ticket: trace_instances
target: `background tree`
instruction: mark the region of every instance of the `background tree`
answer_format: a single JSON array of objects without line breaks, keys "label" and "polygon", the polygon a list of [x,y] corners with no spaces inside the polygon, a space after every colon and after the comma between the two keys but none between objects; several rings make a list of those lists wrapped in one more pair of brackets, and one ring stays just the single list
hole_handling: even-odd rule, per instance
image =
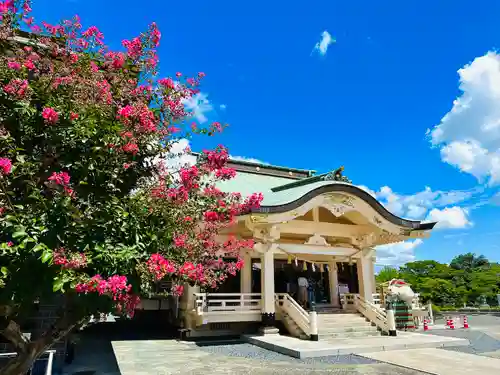
[{"label": "background tree", "polygon": [[396,268],[389,266],[384,266],[378,273],[376,276],[377,283],[382,283],[395,279],[399,278],[399,272]]},{"label": "background tree", "polygon": [[377,281],[382,282],[396,275],[400,278],[410,283],[415,292],[419,293],[422,302],[431,302],[439,306],[452,306],[461,307],[465,304],[470,306],[478,305],[483,295],[489,304],[495,306],[499,303],[496,296],[500,293],[500,265],[496,263],[491,263],[484,256],[467,253],[453,258],[449,265],[432,260],[415,261],[407,263],[396,270],[390,267],[383,268],[377,276]]},{"label": "background tree", "polygon": [[[167,157],[174,142],[195,133],[213,135],[224,127],[217,122],[203,128],[188,124],[183,102],[197,92],[204,73],[185,80],[179,72],[173,77],[156,79],[157,54],[160,33],[154,24],[140,36],[123,42],[124,51],[111,51],[105,46],[103,34],[94,26],[83,29],[78,16],[55,25],[33,23],[29,1],[0,1],[1,22],[0,31],[0,271],[0,328],[2,335],[10,341],[18,355],[0,371],[4,375],[24,374],[36,358],[54,343],[85,322],[94,314],[116,312],[131,316],[142,295],[156,292],[156,282],[170,280],[173,287],[163,293],[182,294],[185,281],[215,287],[227,277],[235,274],[242,264],[237,255],[242,247],[253,247],[252,242],[230,238],[222,244],[215,237],[233,223],[236,216],[258,206],[263,197],[257,194],[245,199],[237,194],[225,194],[216,189],[214,182],[234,177],[235,171],[224,167],[229,155],[224,147],[205,152],[195,166],[184,166],[177,171],[169,170]],[[38,304],[60,303],[57,322],[29,340],[21,334],[23,326]],[[20,31],[29,28],[30,35]],[[232,256],[234,261],[223,261]]]},{"label": "background tree", "polygon": [[464,254],[460,255],[452,259],[450,266],[452,269],[459,270],[467,272],[470,272],[475,269],[482,268],[488,268],[490,262],[482,255],[477,255],[471,252]]}]

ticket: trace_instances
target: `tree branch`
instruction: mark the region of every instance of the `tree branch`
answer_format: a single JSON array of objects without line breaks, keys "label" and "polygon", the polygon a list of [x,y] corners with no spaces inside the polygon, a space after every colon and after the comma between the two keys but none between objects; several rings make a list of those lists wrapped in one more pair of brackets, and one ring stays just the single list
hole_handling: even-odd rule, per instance
[{"label": "tree branch", "polygon": [[29,341],[22,333],[20,327],[17,323],[12,320],[10,320],[7,326],[1,333],[4,337],[8,339],[20,352],[26,352]]}]

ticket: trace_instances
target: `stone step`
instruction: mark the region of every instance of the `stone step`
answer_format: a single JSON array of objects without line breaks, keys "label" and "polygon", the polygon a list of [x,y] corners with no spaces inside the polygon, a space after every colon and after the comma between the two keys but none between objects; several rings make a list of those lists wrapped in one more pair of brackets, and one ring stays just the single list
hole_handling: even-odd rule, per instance
[{"label": "stone step", "polygon": [[354,320],[355,319],[351,320],[318,320],[318,325],[365,325],[370,324],[370,322],[364,319],[360,319]]},{"label": "stone step", "polygon": [[374,336],[381,336],[381,333],[378,331],[355,332],[350,332],[328,333],[323,333],[319,330],[319,338],[321,339],[336,338],[358,338]]},{"label": "stone step", "polygon": [[373,326],[369,325],[371,326],[358,326],[330,327],[318,327],[319,332],[326,334],[333,333],[354,332],[370,332],[377,331],[377,327]]},{"label": "stone step", "polygon": [[364,321],[354,321],[352,322],[318,322],[318,327],[333,327],[331,328],[340,327],[344,327],[348,326],[357,327],[371,326],[372,325],[370,322]]}]

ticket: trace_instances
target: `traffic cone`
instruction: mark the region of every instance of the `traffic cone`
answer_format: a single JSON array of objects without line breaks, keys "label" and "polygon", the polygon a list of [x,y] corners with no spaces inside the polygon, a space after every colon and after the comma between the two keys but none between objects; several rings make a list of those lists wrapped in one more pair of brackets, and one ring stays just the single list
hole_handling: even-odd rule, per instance
[{"label": "traffic cone", "polygon": [[453,330],[455,329],[454,320],[455,319],[450,319],[450,323],[449,328]]},{"label": "traffic cone", "polygon": [[423,321],[423,329],[424,331],[428,331],[429,330],[428,321],[429,320],[425,319]]},{"label": "traffic cone", "polygon": [[465,314],[463,317],[463,327],[464,329],[468,329],[469,328],[468,319],[467,321],[467,317]]}]

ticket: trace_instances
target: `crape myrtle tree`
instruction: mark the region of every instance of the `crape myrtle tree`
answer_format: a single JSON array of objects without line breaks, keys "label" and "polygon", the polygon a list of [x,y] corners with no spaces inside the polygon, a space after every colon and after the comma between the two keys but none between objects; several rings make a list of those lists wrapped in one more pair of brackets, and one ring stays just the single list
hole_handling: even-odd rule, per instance
[{"label": "crape myrtle tree", "polygon": [[[102,33],[94,26],[83,28],[78,17],[53,25],[33,21],[29,2],[8,0],[0,2],[0,311],[0,331],[18,354],[0,372],[5,375],[24,374],[37,357],[53,344],[97,314],[112,312],[132,316],[141,296],[152,294],[159,281],[171,281],[172,288],[165,292],[180,296],[186,282],[213,288],[243,267],[238,250],[254,246],[250,241],[230,237],[224,242],[215,240],[218,234],[233,223],[236,216],[258,207],[262,199],[260,194],[244,197],[219,191],[214,182],[235,177],[235,171],[225,167],[229,155],[224,147],[204,152],[195,165],[182,167],[176,172],[169,168],[168,157],[174,141],[196,134],[215,134],[224,128],[219,122],[204,126],[190,124],[183,102],[197,93],[203,72],[185,80],[180,72],[169,78],[157,78],[156,69],[160,33],[154,24],[140,36],[122,42],[123,51],[113,51],[105,46]],[[60,304],[57,321],[42,333],[28,340],[22,333],[24,323],[38,305],[51,302],[56,298]]]}]

